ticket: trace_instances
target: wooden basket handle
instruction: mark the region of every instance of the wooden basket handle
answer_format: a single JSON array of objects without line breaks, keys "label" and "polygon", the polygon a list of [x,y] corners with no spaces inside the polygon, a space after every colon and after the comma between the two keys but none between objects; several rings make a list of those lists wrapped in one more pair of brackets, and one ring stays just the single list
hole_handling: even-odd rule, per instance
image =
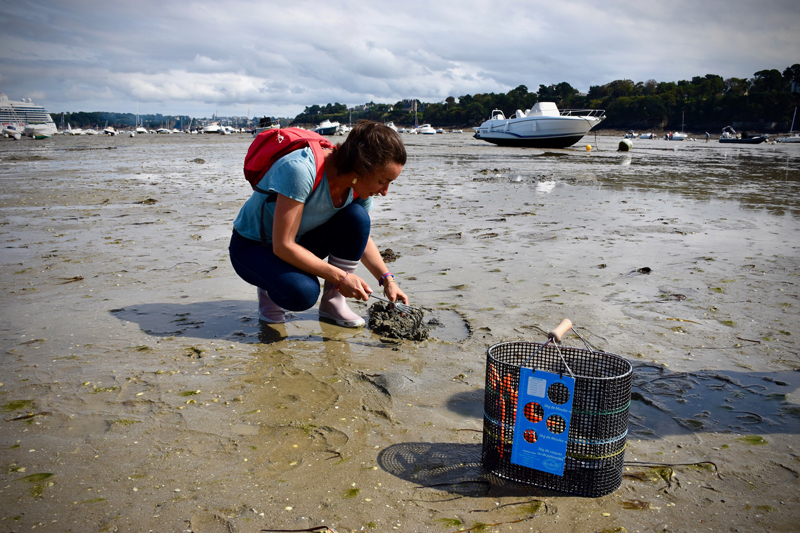
[{"label": "wooden basket handle", "polygon": [[572,328],[572,322],[568,319],[565,318],[557,327],[548,334],[548,338],[553,339],[557,342],[560,342],[563,335]]}]

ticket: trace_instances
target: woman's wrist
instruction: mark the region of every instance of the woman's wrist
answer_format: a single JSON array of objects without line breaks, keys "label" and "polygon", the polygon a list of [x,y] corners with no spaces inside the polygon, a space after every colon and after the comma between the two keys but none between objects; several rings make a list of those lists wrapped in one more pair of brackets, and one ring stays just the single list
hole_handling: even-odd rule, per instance
[{"label": "woman's wrist", "polygon": [[379,286],[384,286],[390,282],[396,282],[394,278],[394,274],[388,271],[382,275],[378,280]]},{"label": "woman's wrist", "polygon": [[338,291],[347,278],[349,274],[349,272],[345,272],[344,276],[341,281],[337,284],[335,285],[333,289]]}]

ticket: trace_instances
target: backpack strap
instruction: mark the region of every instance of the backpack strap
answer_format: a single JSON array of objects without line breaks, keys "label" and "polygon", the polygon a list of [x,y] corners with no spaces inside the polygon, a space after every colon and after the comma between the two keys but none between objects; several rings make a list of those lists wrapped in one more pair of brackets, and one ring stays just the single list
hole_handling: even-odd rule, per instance
[{"label": "backpack strap", "polygon": [[[275,161],[271,162],[270,166],[281,157],[296,149],[304,148],[301,146],[295,146],[301,142],[311,148],[314,155],[316,170],[317,170],[315,179],[311,193],[313,193],[320,183],[324,174],[325,155],[322,143],[324,142],[332,147],[333,145],[326,140],[321,141],[305,139],[300,139],[289,145],[281,154],[276,154]],[[263,221],[265,220],[267,204],[276,202],[278,194],[273,191],[269,191],[261,188],[257,185],[253,186],[254,191],[267,195],[266,201],[262,204],[260,230],[260,234],[262,245],[266,247],[268,243]]]}]

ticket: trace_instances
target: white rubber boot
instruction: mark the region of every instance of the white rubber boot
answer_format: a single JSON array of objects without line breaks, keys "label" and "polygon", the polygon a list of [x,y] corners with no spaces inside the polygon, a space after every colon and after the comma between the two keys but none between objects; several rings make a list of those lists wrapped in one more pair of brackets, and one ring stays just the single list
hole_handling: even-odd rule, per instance
[{"label": "white rubber boot", "polygon": [[259,304],[259,320],[265,322],[275,324],[285,322],[285,314],[284,310],[272,301],[266,291],[260,288],[257,289]]},{"label": "white rubber boot", "polygon": [[[334,285],[326,280],[324,285],[323,292],[319,307],[319,312],[320,316],[334,321],[337,325],[352,328],[364,327],[365,323],[364,319],[352,311],[349,307],[344,296],[338,290],[334,289]],[[343,270],[348,273],[354,272],[358,264],[358,261],[350,261],[337,258],[331,255],[328,259],[329,263]]]}]

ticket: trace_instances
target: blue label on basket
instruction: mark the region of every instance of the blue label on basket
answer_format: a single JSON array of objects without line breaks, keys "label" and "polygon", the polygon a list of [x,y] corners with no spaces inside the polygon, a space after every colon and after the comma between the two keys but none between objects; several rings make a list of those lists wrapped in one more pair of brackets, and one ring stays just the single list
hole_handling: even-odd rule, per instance
[{"label": "blue label on basket", "polygon": [[515,464],[562,476],[565,462],[575,383],[575,378],[543,371],[521,368],[511,460]]}]

